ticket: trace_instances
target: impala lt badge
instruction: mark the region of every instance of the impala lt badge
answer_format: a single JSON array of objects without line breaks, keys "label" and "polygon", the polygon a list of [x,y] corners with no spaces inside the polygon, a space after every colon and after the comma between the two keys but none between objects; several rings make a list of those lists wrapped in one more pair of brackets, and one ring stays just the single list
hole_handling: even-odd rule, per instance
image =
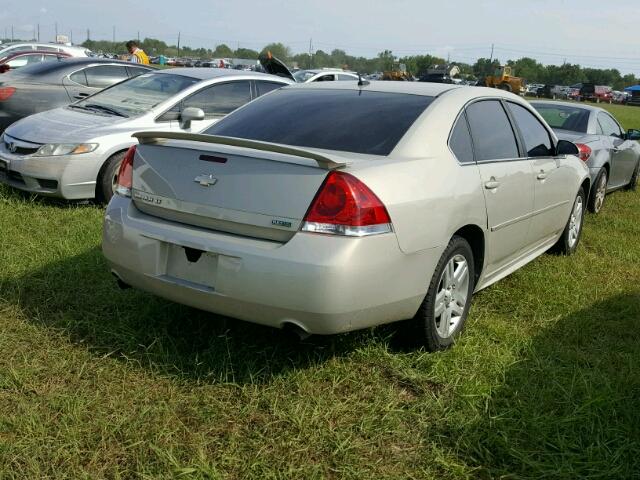
[{"label": "impala lt badge", "polygon": [[198,176],[193,180],[198,183],[202,186],[208,187],[213,185],[217,182],[217,178],[216,178],[211,174],[207,175],[203,174]]}]

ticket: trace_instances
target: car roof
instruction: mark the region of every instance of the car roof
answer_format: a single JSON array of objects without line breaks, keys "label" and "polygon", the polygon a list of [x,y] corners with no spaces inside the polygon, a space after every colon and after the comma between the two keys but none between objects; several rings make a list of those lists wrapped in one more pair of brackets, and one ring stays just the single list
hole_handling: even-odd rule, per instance
[{"label": "car roof", "polygon": [[602,108],[590,105],[583,104],[579,104],[574,102],[548,101],[535,101],[529,102],[533,105],[553,105],[569,107],[585,110],[593,112],[606,112],[606,110]]},{"label": "car roof", "polygon": [[20,50],[22,51],[9,52],[6,57],[2,57],[7,59],[19,56],[38,54],[43,54],[54,55],[59,56],[63,58],[69,58],[72,56],[66,52],[55,52],[47,50]]},{"label": "car roof", "polygon": [[[381,81],[370,81],[361,87],[357,83],[354,78],[354,81],[320,82],[302,83],[289,86],[285,88],[321,89],[344,90],[356,90],[382,92],[411,94],[435,97],[449,90],[461,88],[481,88],[479,87],[469,87],[452,84],[446,84],[419,82]],[[498,90],[492,89],[497,96]]]},{"label": "car roof", "polygon": [[201,80],[207,80],[222,77],[236,77],[240,76],[244,78],[248,77],[258,79],[278,79],[283,81],[283,83],[292,81],[285,78],[259,72],[244,71],[222,68],[206,68],[188,67],[182,68],[170,68],[157,71],[153,73],[164,74],[175,74],[189,77]]}]

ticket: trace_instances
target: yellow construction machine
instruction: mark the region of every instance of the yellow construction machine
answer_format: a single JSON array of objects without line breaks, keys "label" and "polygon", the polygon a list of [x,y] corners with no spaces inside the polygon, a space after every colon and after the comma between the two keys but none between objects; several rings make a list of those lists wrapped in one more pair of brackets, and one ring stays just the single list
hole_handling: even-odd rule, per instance
[{"label": "yellow construction machine", "polygon": [[488,87],[497,88],[514,93],[519,95],[523,95],[525,91],[525,87],[526,83],[524,79],[519,77],[515,76],[510,66],[502,66],[498,68],[493,76],[487,76],[485,79],[485,85]]}]

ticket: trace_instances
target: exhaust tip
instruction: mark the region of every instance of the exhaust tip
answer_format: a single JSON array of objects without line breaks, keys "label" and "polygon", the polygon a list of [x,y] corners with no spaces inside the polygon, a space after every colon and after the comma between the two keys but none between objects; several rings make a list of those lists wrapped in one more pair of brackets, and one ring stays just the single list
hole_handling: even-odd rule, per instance
[{"label": "exhaust tip", "polygon": [[291,322],[287,322],[282,325],[282,328],[284,331],[294,335],[298,338],[299,341],[303,341],[307,339],[312,335],[310,333],[298,325]]},{"label": "exhaust tip", "polygon": [[125,283],[117,274],[116,272],[112,271],[111,274],[115,277],[118,287],[122,290],[124,290],[132,288],[129,284]]}]

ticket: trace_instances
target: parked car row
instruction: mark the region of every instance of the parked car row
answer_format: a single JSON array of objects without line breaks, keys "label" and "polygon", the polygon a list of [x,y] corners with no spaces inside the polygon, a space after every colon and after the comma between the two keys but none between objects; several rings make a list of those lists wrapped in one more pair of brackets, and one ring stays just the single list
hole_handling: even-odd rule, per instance
[{"label": "parked car row", "polygon": [[[495,89],[435,83],[369,81],[345,71],[292,72],[272,61],[274,75],[225,69],[184,69],[130,71],[131,65],[113,61],[68,59],[24,68],[4,75],[0,89],[0,113],[24,104],[39,91],[65,93],[67,104],[22,118],[6,128],[0,140],[0,181],[20,190],[68,199],[96,198],[106,205],[102,250],[120,287],[135,287],[193,307],[306,335],[338,333],[401,320],[430,351],[449,347],[463,329],[473,293],[490,286],[550,249],[569,256],[578,248],[586,207],[599,211],[609,190],[636,187],[640,162],[639,131],[623,131],[613,117],[598,108],[550,101],[530,104],[515,94]],[[122,78],[100,91],[81,92],[104,66],[121,68]],[[17,97],[34,84],[40,85],[25,97]]]}]

